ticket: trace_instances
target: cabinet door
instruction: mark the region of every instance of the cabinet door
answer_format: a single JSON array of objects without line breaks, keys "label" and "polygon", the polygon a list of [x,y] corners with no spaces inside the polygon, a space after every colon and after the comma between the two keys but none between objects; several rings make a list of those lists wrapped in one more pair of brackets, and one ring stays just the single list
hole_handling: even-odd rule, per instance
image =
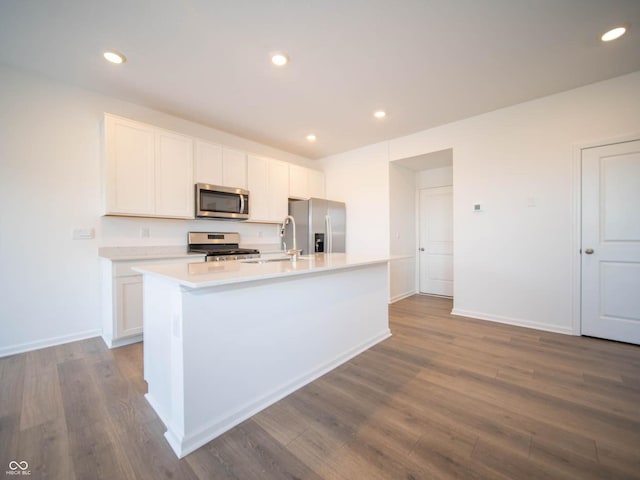
[{"label": "cabinet door", "polygon": [[105,114],[105,130],[104,134],[105,162],[105,214],[144,215],[154,215],[155,190],[154,137],[154,127],[137,122]]},{"label": "cabinet door", "polygon": [[156,130],[156,154],[155,163],[156,173],[155,194],[156,202],[155,215],[160,216],[190,218],[194,218],[193,153],[193,139],[170,131]]},{"label": "cabinet door", "polygon": [[250,221],[265,221],[269,220],[270,208],[269,173],[270,160],[264,158],[248,155],[247,160],[248,167],[247,174],[247,183],[250,194]]},{"label": "cabinet door", "polygon": [[142,333],[143,323],[143,310],[142,275],[134,275],[136,276],[120,277],[115,279],[116,311],[116,330],[114,335],[114,339],[118,339],[134,335],[138,335]]},{"label": "cabinet door", "polygon": [[222,146],[198,140],[195,140],[195,179],[194,183],[204,183],[214,185],[222,185],[222,173],[223,169],[222,152]]},{"label": "cabinet door", "polygon": [[308,176],[307,169],[297,165],[289,165],[289,197],[299,199],[304,199],[309,198],[308,191]]},{"label": "cabinet door", "polygon": [[247,189],[247,156],[245,152],[230,149],[223,147],[222,152],[222,160],[223,164],[222,169],[222,186]]},{"label": "cabinet door", "polygon": [[269,205],[270,219],[277,222],[282,222],[288,213],[289,170],[288,164],[274,160],[269,164]]},{"label": "cabinet door", "polygon": [[308,193],[310,198],[325,198],[325,177],[323,172],[311,169],[308,169]]}]

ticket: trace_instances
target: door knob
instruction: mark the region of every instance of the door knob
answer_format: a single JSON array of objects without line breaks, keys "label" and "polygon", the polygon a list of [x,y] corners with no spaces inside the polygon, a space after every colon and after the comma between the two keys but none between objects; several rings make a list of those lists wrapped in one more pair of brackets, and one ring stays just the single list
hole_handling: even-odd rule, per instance
[{"label": "door knob", "polygon": [[421,247],[420,246],[419,251],[425,251],[425,249]]},{"label": "door knob", "polygon": [[587,248],[586,250],[585,248],[585,253],[590,255],[594,253],[594,250],[591,248]]}]

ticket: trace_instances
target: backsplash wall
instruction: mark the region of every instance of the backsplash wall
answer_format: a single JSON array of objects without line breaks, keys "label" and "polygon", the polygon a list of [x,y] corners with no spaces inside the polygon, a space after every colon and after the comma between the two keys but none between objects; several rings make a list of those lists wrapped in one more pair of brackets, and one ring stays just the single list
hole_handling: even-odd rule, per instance
[{"label": "backsplash wall", "polygon": [[[99,235],[101,247],[126,246],[153,246],[186,245],[188,232],[195,231],[238,232],[240,236],[242,246],[254,246],[260,250],[260,246],[271,249],[280,244],[279,227],[274,224],[252,223],[237,221],[198,220],[188,220],[153,218],[104,216],[99,219]],[[149,236],[144,238],[147,231]]]}]

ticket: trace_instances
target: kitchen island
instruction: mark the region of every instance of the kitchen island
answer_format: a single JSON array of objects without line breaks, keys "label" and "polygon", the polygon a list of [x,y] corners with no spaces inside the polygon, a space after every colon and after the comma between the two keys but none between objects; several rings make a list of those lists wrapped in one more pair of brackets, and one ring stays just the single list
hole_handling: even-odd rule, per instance
[{"label": "kitchen island", "polygon": [[143,275],[144,343],[144,377],[148,384],[147,399],[167,427],[166,437],[177,456],[183,457],[244,420],[391,335],[388,326],[388,282],[387,259],[340,254],[320,254],[301,258],[297,261],[243,261],[153,265],[136,268]]}]

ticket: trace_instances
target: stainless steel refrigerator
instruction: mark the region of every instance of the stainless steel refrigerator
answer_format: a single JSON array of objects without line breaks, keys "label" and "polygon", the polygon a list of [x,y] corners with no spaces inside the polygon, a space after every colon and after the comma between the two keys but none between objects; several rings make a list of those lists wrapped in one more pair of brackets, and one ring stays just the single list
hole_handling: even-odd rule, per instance
[{"label": "stainless steel refrigerator", "polygon": [[[344,253],[346,244],[346,211],[344,203],[322,199],[312,198],[308,200],[289,200],[289,215],[294,217],[296,225],[296,247],[302,250],[303,255],[323,252],[328,253]],[[293,248],[293,228],[287,224],[284,240],[287,249]]]}]

